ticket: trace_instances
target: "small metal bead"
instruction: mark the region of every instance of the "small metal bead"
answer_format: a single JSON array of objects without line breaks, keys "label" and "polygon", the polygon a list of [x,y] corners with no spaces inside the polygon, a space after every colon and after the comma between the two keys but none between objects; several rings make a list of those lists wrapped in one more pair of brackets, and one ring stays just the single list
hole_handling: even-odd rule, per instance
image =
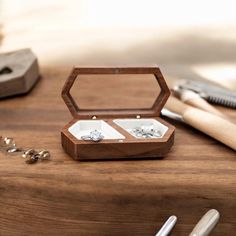
[{"label": "small metal bead", "polygon": [[9,147],[13,147],[16,146],[15,142],[13,138],[11,138],[5,137],[4,139],[1,135],[0,140],[0,147],[5,148]]},{"label": "small metal bead", "polygon": [[9,153],[21,152],[24,151],[20,148],[15,147],[11,147],[7,149],[8,154]]},{"label": "small metal bead", "polygon": [[26,163],[29,164],[33,164],[37,162],[39,158],[39,155],[37,154],[30,156],[27,157]]},{"label": "small metal bead", "polygon": [[43,150],[38,153],[39,157],[39,159],[44,160],[49,160],[50,158],[50,152],[46,150]]},{"label": "small metal bead", "polygon": [[33,149],[29,149],[23,153],[22,156],[23,158],[27,158],[32,156],[36,154],[37,152]]}]

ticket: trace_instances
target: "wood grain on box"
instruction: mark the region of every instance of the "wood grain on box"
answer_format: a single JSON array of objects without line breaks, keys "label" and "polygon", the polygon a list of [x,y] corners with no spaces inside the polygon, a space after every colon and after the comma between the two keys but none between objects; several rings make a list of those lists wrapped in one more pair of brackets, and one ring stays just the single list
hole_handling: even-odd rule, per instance
[{"label": "wood grain on box", "polygon": [[[69,110],[74,118],[74,120],[64,127],[61,134],[62,143],[63,149],[76,160],[107,159],[147,158],[164,157],[173,145],[174,141],[174,127],[166,122],[162,121],[160,117],[160,112],[167,100],[170,94],[170,91],[158,66],[128,67],[77,67],[73,68],[62,90],[62,96]],[[81,75],[130,75],[140,75],[140,74],[144,76],[149,74],[153,75],[160,88],[160,92],[153,104],[150,108],[128,109],[81,109],[71,94],[70,90],[74,84],[75,80],[79,80]],[[69,131],[69,127],[79,120],[84,119],[93,119],[94,117],[97,119],[106,119],[106,122],[112,127],[119,131],[124,130],[114,125],[113,119],[122,117],[123,118],[153,118],[164,124],[168,127],[168,130],[162,138],[143,139],[139,139],[127,134],[127,132],[122,132],[125,138],[123,140],[115,139],[105,139],[97,143],[80,140],[73,136]],[[97,79],[92,79],[91,83],[95,82]],[[111,99],[107,93],[107,100]],[[114,76],[114,79],[119,79]],[[99,91],[95,91],[94,92],[99,93]]]}]

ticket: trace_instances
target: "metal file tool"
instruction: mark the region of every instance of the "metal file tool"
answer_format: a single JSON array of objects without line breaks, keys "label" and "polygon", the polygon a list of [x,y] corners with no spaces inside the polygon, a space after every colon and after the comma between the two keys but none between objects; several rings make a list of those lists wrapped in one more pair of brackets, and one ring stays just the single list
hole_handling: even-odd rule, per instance
[{"label": "metal file tool", "polygon": [[207,100],[208,102],[225,106],[233,108],[236,108],[236,92],[233,91],[222,87],[220,86],[211,84],[206,82],[198,81],[191,81],[189,80],[177,85],[178,88],[181,89],[189,90],[193,91],[197,93],[203,98]]}]

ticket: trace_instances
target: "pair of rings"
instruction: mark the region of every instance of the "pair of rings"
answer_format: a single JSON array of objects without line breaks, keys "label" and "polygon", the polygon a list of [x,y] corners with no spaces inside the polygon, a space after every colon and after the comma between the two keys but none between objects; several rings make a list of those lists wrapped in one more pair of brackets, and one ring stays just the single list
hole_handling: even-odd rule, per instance
[{"label": "pair of rings", "polygon": [[81,136],[81,139],[85,141],[89,141],[98,142],[104,139],[104,137],[101,132],[100,132],[96,130],[92,131],[91,131],[89,135],[87,135]]},{"label": "pair of rings", "polygon": [[155,129],[153,126],[143,126],[135,128],[131,131],[136,137],[141,138],[157,138],[161,137],[162,134],[161,134],[160,130]]}]

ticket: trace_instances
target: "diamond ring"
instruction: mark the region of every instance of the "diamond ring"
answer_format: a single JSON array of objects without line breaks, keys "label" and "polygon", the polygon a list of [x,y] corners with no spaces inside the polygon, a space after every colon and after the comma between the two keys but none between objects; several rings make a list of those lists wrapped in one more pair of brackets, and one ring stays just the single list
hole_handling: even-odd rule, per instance
[{"label": "diamond ring", "polygon": [[104,139],[104,137],[101,132],[100,132],[96,130],[92,131],[91,131],[89,135],[87,135],[81,136],[81,139],[85,141],[91,141],[98,142]]}]

